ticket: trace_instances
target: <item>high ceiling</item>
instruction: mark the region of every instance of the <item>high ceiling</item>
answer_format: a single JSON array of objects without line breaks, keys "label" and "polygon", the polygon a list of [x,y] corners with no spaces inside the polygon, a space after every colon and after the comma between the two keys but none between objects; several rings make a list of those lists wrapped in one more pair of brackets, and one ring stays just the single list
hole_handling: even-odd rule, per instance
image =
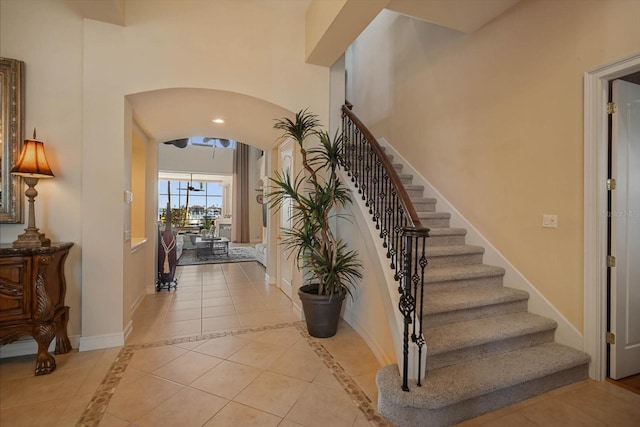
[{"label": "high ceiling", "polygon": [[[145,131],[159,142],[163,142],[193,136],[205,136],[232,139],[266,150],[274,147],[281,132],[273,129],[274,119],[289,115],[289,111],[276,105],[250,96],[218,90],[185,88],[171,88],[140,93],[127,96],[133,107],[136,120]],[[219,117],[225,121],[222,125],[211,121]]]},{"label": "high ceiling", "polygon": [[[130,95],[126,98],[132,103],[137,121],[150,136],[160,142],[197,135],[233,139],[267,150],[273,148],[279,135],[273,128],[273,119],[292,114],[284,108],[250,96],[216,90],[176,88],[158,90]],[[475,31],[514,5],[519,0],[371,0],[364,2],[357,0],[312,0],[307,15],[307,38],[312,25],[316,44],[307,55],[307,61],[318,65],[329,66],[359,34],[353,32],[354,16],[361,16],[364,11],[370,21],[384,7],[406,15],[465,32]],[[126,0],[103,0],[97,1],[75,0],[63,0],[82,17],[125,26],[125,12]],[[224,125],[211,123],[214,118],[225,119]],[[362,21],[358,25],[364,29],[369,21]],[[309,19],[317,11],[318,20]]]}]

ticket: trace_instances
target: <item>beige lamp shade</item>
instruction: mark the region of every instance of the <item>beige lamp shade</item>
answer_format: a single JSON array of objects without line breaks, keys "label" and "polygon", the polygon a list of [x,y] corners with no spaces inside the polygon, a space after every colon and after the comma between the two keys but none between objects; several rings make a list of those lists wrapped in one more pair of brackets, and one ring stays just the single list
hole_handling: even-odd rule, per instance
[{"label": "beige lamp shade", "polygon": [[11,174],[21,176],[27,178],[49,178],[54,176],[48,164],[44,149],[44,145],[41,141],[33,139],[27,139],[24,142],[21,154],[14,166],[11,170]]}]

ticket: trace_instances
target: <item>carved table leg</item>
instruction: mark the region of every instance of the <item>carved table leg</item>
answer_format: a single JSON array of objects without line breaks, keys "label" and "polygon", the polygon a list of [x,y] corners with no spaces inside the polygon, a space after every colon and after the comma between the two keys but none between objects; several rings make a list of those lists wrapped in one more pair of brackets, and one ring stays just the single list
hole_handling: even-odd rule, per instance
[{"label": "carved table leg", "polygon": [[69,338],[67,332],[67,326],[69,318],[69,307],[65,306],[58,310],[55,319],[55,325],[56,345],[55,354],[61,354],[68,353],[72,349]]},{"label": "carved table leg", "polygon": [[48,348],[55,334],[55,329],[53,325],[39,325],[34,328],[34,333],[33,335],[38,345],[38,349],[35,372],[35,376],[48,374],[54,371],[56,367],[56,363],[54,357],[49,354]]}]

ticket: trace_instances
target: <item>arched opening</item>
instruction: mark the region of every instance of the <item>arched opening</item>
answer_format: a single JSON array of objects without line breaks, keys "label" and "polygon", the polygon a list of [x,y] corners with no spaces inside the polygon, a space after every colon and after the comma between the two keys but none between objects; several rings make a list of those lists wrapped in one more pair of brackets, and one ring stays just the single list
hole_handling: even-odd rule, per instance
[{"label": "arched opening", "polygon": [[[275,256],[267,256],[269,245],[269,212],[263,212],[263,206],[259,205],[253,191],[262,191],[271,167],[271,151],[277,146],[279,133],[273,129],[273,120],[290,114],[288,110],[257,98],[241,94],[217,90],[189,88],[171,88],[126,95],[126,101],[130,104],[133,127],[145,133],[147,144],[156,146],[156,161],[148,161],[145,176],[156,178],[145,186],[145,199],[153,202],[147,205],[145,222],[155,226],[158,222],[158,173],[161,162],[160,150],[165,150],[171,156],[183,156],[189,151],[174,144],[162,144],[168,141],[182,141],[186,138],[197,136],[223,140],[233,140],[249,145],[262,154],[261,165],[257,166],[255,184],[250,187],[251,195],[250,200],[256,204],[259,230],[252,229],[252,243],[261,244],[260,250],[264,250],[265,282],[269,282],[276,274]],[[145,294],[154,292],[152,283],[149,279],[155,276],[157,257],[154,253],[157,247],[156,234],[148,230],[146,249],[150,256],[130,254],[125,250],[124,261],[125,276],[123,294],[123,324],[127,335],[132,329],[132,316]],[[173,169],[176,173],[220,174],[212,165],[214,156],[223,154],[213,146],[197,148],[206,150],[193,154],[203,161],[199,170]],[[129,277],[146,281],[143,291]],[[138,163],[131,162],[132,176]],[[131,256],[138,256],[132,261]]]}]

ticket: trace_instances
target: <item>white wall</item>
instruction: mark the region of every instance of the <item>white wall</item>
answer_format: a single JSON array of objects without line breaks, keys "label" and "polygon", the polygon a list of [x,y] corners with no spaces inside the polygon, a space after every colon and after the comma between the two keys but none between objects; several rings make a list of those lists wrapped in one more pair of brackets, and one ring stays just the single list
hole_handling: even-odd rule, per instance
[{"label": "white wall", "polygon": [[[123,197],[128,177],[125,120],[125,95],[158,89],[181,87],[216,89],[254,96],[293,111],[308,107],[323,119],[328,117],[328,69],[304,63],[304,15],[308,1],[294,2],[284,0],[227,2],[129,0],[126,4],[127,28],[79,18],[62,0],[0,1],[1,55],[26,61],[26,128],[38,127],[40,136],[44,141],[56,178],[38,185],[37,224],[55,240],[67,240],[77,242],[67,263],[68,292],[66,301],[71,307],[70,334],[79,334],[82,314],[82,333],[86,348],[110,345],[123,337],[123,309],[124,255],[128,249],[124,242],[125,219]],[[1,242],[10,242],[21,230],[20,226],[1,225]]]},{"label": "white wall", "polygon": [[[474,33],[467,35],[387,11],[381,13],[355,43],[347,56],[349,99],[355,106],[354,111],[377,136],[385,138],[505,256],[578,330],[583,331],[583,75],[585,71],[640,51],[640,33],[637,26],[640,2],[630,1],[522,0],[504,14]],[[542,228],[542,214],[558,214],[557,229]]]}]

